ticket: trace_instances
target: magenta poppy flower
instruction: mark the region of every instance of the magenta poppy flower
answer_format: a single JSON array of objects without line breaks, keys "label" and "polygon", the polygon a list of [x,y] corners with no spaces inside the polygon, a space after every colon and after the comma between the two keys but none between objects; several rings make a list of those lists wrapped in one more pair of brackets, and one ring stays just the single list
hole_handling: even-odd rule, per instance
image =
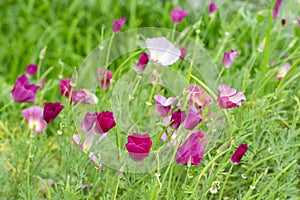
[{"label": "magenta poppy flower", "polygon": [[25,119],[28,124],[29,128],[32,132],[33,133],[41,133],[45,130],[47,123],[44,121],[43,116],[43,108],[42,108],[38,106],[33,106],[28,108],[27,108],[22,111],[22,115]]},{"label": "magenta poppy flower", "polygon": [[36,93],[39,88],[39,86],[32,84],[30,84],[28,78],[24,74],[17,78],[17,79],[11,92],[12,97],[15,102],[34,102],[36,101],[35,97]]},{"label": "magenta poppy flower", "polygon": [[[115,123],[113,113],[108,111],[104,111],[99,114],[96,112],[93,114],[92,114],[88,112],[85,116],[82,122],[81,127],[82,130],[87,132],[88,131],[94,130],[95,132],[99,134],[103,134],[107,132],[117,124]],[[95,126],[94,124],[95,122]]]},{"label": "magenta poppy flower", "polygon": [[186,117],[184,122],[183,127],[188,130],[191,130],[195,128],[202,120],[201,112],[196,108],[197,107],[192,106],[189,111],[189,112]]},{"label": "magenta poppy flower", "polygon": [[126,21],[126,18],[121,18],[119,19],[115,19],[112,27],[112,31],[116,33],[120,32],[121,29]]},{"label": "magenta poppy flower", "polygon": [[196,131],[195,131],[191,134],[189,136],[186,140],[183,145],[179,146],[176,153],[175,158],[177,163],[182,163],[180,164],[187,165],[190,161],[192,165],[200,165],[202,160],[203,154],[204,156],[206,141],[208,140],[208,136],[204,139],[205,132],[198,130]]},{"label": "magenta poppy flower", "polygon": [[223,84],[218,87],[218,100],[217,98],[218,103],[221,108],[230,108],[238,106],[241,106],[242,102],[246,101],[246,98],[242,92],[237,92],[236,89],[232,88],[225,84]]},{"label": "magenta poppy flower", "polygon": [[34,64],[29,64],[26,69],[26,74],[28,74],[30,76],[34,76],[36,73],[38,69],[38,66]]},{"label": "magenta poppy flower", "polygon": [[79,89],[81,90],[73,90],[72,94],[71,103],[77,104],[77,103],[81,102],[85,104],[96,104],[98,103],[98,99],[95,95],[95,94],[89,92],[83,89]]},{"label": "magenta poppy flower", "polygon": [[209,14],[211,15],[215,13],[217,9],[217,5],[216,4],[212,2],[211,4],[210,2],[209,9]]},{"label": "magenta poppy flower", "polygon": [[180,52],[181,52],[179,59],[182,60],[184,60],[186,55],[186,48],[180,48]]},{"label": "magenta poppy flower", "polygon": [[171,109],[171,105],[175,102],[176,98],[177,97],[169,97],[167,100],[163,95],[159,94],[155,94],[157,95],[154,95],[154,97],[156,105],[156,110],[159,116],[160,116],[164,117],[168,115]]},{"label": "magenta poppy flower", "polygon": [[292,65],[288,62],[284,64],[278,71],[276,75],[276,79],[280,81],[287,73],[291,66]]},{"label": "magenta poppy flower", "polygon": [[67,79],[61,79],[60,82],[60,95],[63,96],[68,97],[70,96],[71,88],[70,82],[70,78],[65,78]]},{"label": "magenta poppy flower", "polygon": [[200,86],[194,85],[190,85],[189,88],[188,87],[190,97],[188,102],[189,106],[195,106],[197,108],[201,108],[212,104],[213,101],[209,94]]},{"label": "magenta poppy flower", "polygon": [[272,17],[274,19],[276,19],[277,18],[280,6],[281,6],[282,0],[277,0],[275,6],[273,10]]},{"label": "magenta poppy flower", "polygon": [[230,52],[224,52],[224,54],[223,58],[222,63],[225,68],[229,68],[230,67],[232,63],[235,59],[238,54],[238,51],[230,50]]},{"label": "magenta poppy flower", "polygon": [[100,68],[98,74],[98,82],[101,88],[105,90],[107,90],[109,88],[110,84],[110,80],[113,76],[113,73],[109,70],[103,69],[105,68]]},{"label": "magenta poppy flower", "polygon": [[135,70],[138,72],[142,72],[144,71],[147,64],[149,60],[148,55],[145,53],[143,53],[140,57],[137,65]]},{"label": "magenta poppy flower", "polygon": [[231,158],[232,164],[237,165],[235,164],[239,164],[242,158],[248,149],[248,145],[246,144],[240,144],[240,145],[234,153]]},{"label": "magenta poppy flower", "polygon": [[180,8],[175,8],[171,10],[171,14],[172,20],[174,23],[179,23],[185,18],[188,13],[188,11],[183,10],[179,7]]},{"label": "magenta poppy flower", "polygon": [[185,112],[179,109],[178,111],[172,113],[171,118],[171,122],[172,122],[171,126],[175,129],[178,129],[181,124],[182,124],[186,117],[186,116]]},{"label": "magenta poppy flower", "polygon": [[60,102],[46,102],[44,105],[43,116],[44,120],[49,124],[50,123],[54,120],[64,107]]},{"label": "magenta poppy flower", "polygon": [[128,150],[130,157],[137,162],[141,162],[142,161],[149,155],[150,149],[152,145],[152,142],[149,135],[147,134],[141,134],[135,133],[132,135],[130,135],[127,137],[128,141],[125,145],[127,150]]}]

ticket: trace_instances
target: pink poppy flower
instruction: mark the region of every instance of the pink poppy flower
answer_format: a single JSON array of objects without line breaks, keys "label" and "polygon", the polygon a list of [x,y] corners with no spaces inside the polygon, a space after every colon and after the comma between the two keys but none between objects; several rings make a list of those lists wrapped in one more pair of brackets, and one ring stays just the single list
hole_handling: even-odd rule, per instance
[{"label": "pink poppy flower", "polygon": [[28,74],[30,76],[34,76],[36,73],[38,69],[38,66],[34,64],[29,64],[26,69],[26,74]]},{"label": "pink poppy flower", "polygon": [[287,73],[291,66],[292,65],[288,62],[284,64],[278,71],[276,75],[276,79],[280,81]]},{"label": "pink poppy flower", "polygon": [[172,20],[174,23],[179,23],[185,18],[188,13],[188,11],[183,10],[179,7],[180,8],[175,8],[171,10],[171,14]]},{"label": "pink poppy flower", "polygon": [[204,156],[206,141],[208,140],[208,136],[204,139],[205,132],[198,130],[196,131],[195,131],[191,134],[189,136],[186,140],[183,145],[179,146],[176,153],[175,158],[177,163],[182,163],[180,164],[187,165],[190,161],[192,165],[200,165],[202,160],[203,154]]},{"label": "pink poppy flower", "polygon": [[108,111],[104,111],[99,114],[96,112],[93,114],[92,114],[88,112],[85,116],[83,120],[81,125],[81,129],[84,131],[91,131],[93,128],[93,131],[99,134],[103,134],[107,132],[117,124],[115,123],[113,113]]},{"label": "pink poppy flower", "polygon": [[217,5],[216,4],[212,2],[211,4],[210,2],[209,9],[209,14],[212,15],[216,12],[217,8]]},{"label": "pink poppy flower", "polygon": [[39,86],[32,84],[30,84],[28,78],[24,74],[17,78],[17,79],[11,92],[12,97],[15,102],[34,102],[36,101],[35,97],[36,93],[39,88]]},{"label": "pink poppy flower", "polygon": [[171,126],[175,129],[178,129],[181,124],[182,124],[186,117],[186,116],[185,112],[179,109],[178,111],[172,113],[171,118],[171,122],[172,122]]},{"label": "pink poppy flower", "polygon": [[225,84],[223,84],[218,87],[218,100],[217,98],[218,103],[221,108],[230,108],[238,106],[241,106],[242,102],[247,100],[246,99],[246,98],[242,92],[237,92],[236,89],[232,88]]},{"label": "pink poppy flower", "polygon": [[128,151],[131,158],[137,162],[140,162],[144,160],[149,154],[152,144],[152,142],[149,135],[147,134],[141,134],[135,133],[132,135],[130,135],[127,137],[128,141],[125,146]]},{"label": "pink poppy flower", "polygon": [[195,106],[197,108],[201,108],[212,104],[213,101],[209,94],[200,86],[194,85],[190,85],[188,89],[190,96],[188,103],[189,106]]},{"label": "pink poppy flower", "polygon": [[105,90],[107,90],[109,88],[110,84],[110,80],[113,76],[113,73],[109,70],[103,69],[105,68],[100,68],[98,74],[98,82],[101,88]]},{"label": "pink poppy flower", "polygon": [[186,55],[186,48],[180,48],[180,52],[181,52],[179,59],[182,60],[184,60]]},{"label": "pink poppy flower", "polygon": [[224,52],[224,54],[223,58],[222,63],[225,68],[229,68],[230,67],[232,63],[235,59],[238,54],[238,51],[230,50],[230,52]]},{"label": "pink poppy flower", "polygon": [[126,18],[121,18],[119,19],[115,19],[112,27],[112,31],[116,33],[120,32],[121,29],[126,21]]},{"label": "pink poppy flower", "polygon": [[187,115],[184,122],[183,127],[188,130],[191,130],[195,128],[202,120],[201,113],[196,107],[192,106],[193,107],[190,107],[189,113]]},{"label": "pink poppy flower", "polygon": [[242,158],[248,149],[248,145],[246,144],[240,144],[240,145],[234,153],[231,158],[232,164],[237,165],[235,164],[239,164]]},{"label": "pink poppy flower", "polygon": [[273,10],[272,17],[274,19],[276,19],[277,18],[280,6],[281,6],[282,0],[277,0],[275,6]]},{"label": "pink poppy flower", "polygon": [[164,117],[168,115],[171,109],[171,105],[176,101],[176,97],[169,97],[167,100],[163,95],[159,94],[155,94],[157,95],[154,95],[154,97],[156,105],[156,110],[159,116],[160,116]]},{"label": "pink poppy flower", "polygon": [[67,79],[61,79],[60,82],[60,95],[63,96],[68,97],[70,96],[71,88],[70,82],[70,78],[65,78]]},{"label": "pink poppy flower", "polygon": [[43,113],[43,117],[45,121],[49,124],[50,123],[54,120],[64,107],[60,102],[46,102],[44,105]]},{"label": "pink poppy flower", "polygon": [[29,128],[32,132],[33,133],[41,133],[45,130],[47,123],[44,121],[43,116],[43,108],[42,108],[38,106],[34,106],[27,108],[22,111],[22,115],[26,120],[26,121],[28,124]]},{"label": "pink poppy flower", "polygon": [[72,94],[71,103],[77,104],[77,103],[81,102],[85,104],[96,104],[98,103],[98,99],[94,94],[87,91],[83,89],[79,89],[81,90],[73,90]]},{"label": "pink poppy flower", "polygon": [[153,63],[154,65],[159,66],[168,66],[174,64],[179,58],[181,54],[180,50],[172,44],[169,40],[164,37],[157,37],[155,38],[147,38],[145,42],[146,42],[146,46],[148,50],[149,56],[149,61]]},{"label": "pink poppy flower", "polygon": [[142,72],[144,71],[147,64],[149,60],[148,55],[145,53],[143,53],[140,57],[137,65],[135,70],[138,72]]}]

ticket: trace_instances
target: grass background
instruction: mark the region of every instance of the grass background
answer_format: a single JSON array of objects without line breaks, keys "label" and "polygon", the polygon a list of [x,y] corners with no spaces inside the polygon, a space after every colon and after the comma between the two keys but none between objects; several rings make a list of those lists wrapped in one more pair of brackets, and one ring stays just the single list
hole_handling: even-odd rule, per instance
[{"label": "grass background", "polygon": [[[223,52],[234,48],[240,52],[232,67],[225,70],[222,77],[223,82],[245,93],[247,100],[242,107],[230,110],[231,126],[222,133],[219,142],[204,156],[202,165],[189,168],[179,165],[172,165],[172,171],[162,169],[160,178],[167,177],[160,185],[154,173],[144,174],[125,174],[120,178],[117,170],[107,168],[102,172],[95,169],[92,163],[87,162],[87,158],[72,146],[71,138],[75,130],[71,115],[71,108],[65,109],[63,114],[47,132],[34,139],[33,146],[34,157],[31,168],[31,182],[30,187],[32,199],[50,198],[55,199],[178,199],[257,199],[297,199],[300,195],[299,175],[300,89],[299,80],[300,74],[299,63],[300,55],[299,46],[300,28],[295,20],[300,16],[299,1],[284,1],[277,19],[270,23],[269,14],[276,1],[216,1],[218,8],[217,16],[213,21],[208,15],[209,1],[191,1],[187,2],[177,1],[98,1],[94,0],[80,1],[37,1],[33,0],[23,1],[0,1],[0,87],[1,95],[0,106],[3,107],[11,101],[10,92],[17,77],[24,72],[28,63],[39,63],[39,52],[47,45],[46,57],[40,65],[42,74],[51,69],[47,77],[46,87],[38,95],[38,104],[43,105],[43,101],[62,101],[67,106],[67,101],[58,96],[58,76],[70,77],[74,66],[79,66],[93,48],[111,35],[111,25],[115,18],[126,17],[127,21],[122,30],[127,30],[139,27],[154,27],[173,28],[170,13],[171,8],[180,6],[190,13],[177,27],[178,32],[200,20],[201,24],[196,28],[200,30],[200,43],[207,51],[220,70]],[[0,194],[6,199],[28,199],[26,166],[28,149],[28,134],[27,125],[21,115],[21,110],[29,105],[13,104],[1,111],[0,122],[0,185]],[[249,143],[249,149],[241,164],[231,169],[228,161],[234,150],[241,143]],[[278,68],[288,61],[295,67],[281,83],[274,78]],[[39,188],[39,177],[55,179],[56,185],[50,189],[50,194],[42,194]],[[210,187],[220,181],[220,188],[217,194],[211,194]],[[218,150],[226,141],[231,148],[221,154]],[[266,45],[263,52],[258,51],[259,46],[266,37]],[[87,190],[81,190],[82,184],[94,184]],[[286,26],[281,25],[281,18],[287,18]],[[271,60],[276,61],[274,66],[268,65]],[[62,130],[64,135],[58,135],[56,130]],[[247,172],[247,180],[240,177]]]}]

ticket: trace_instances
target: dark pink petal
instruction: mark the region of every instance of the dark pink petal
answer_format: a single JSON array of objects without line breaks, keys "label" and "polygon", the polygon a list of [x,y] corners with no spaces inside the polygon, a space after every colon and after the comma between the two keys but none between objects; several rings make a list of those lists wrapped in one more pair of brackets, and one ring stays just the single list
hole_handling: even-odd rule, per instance
[{"label": "dark pink petal", "polygon": [[137,162],[141,162],[143,160],[149,155],[150,149],[152,145],[152,142],[148,134],[142,134],[134,133],[134,134],[127,137],[128,141],[125,146],[128,151],[131,158]]},{"label": "dark pink petal", "polygon": [[216,4],[212,2],[211,4],[210,2],[209,9],[209,13],[210,15],[214,14],[217,9],[217,5]]},{"label": "dark pink petal", "polygon": [[272,18],[275,19],[277,18],[280,6],[281,6],[282,0],[277,0],[275,6],[273,10]]},{"label": "dark pink petal", "polygon": [[98,74],[98,82],[101,88],[105,90],[107,90],[109,88],[110,84],[110,80],[113,76],[113,73],[109,70],[103,69],[105,68],[100,68]]},{"label": "dark pink petal", "polygon": [[186,55],[186,48],[180,48],[180,50],[181,54],[179,58],[180,60],[184,60]]},{"label": "dark pink petal", "polygon": [[242,92],[237,92],[236,89],[232,88],[225,84],[223,84],[219,86],[218,91],[218,103],[221,108],[230,108],[238,106],[241,106],[242,102],[246,101],[246,98]]},{"label": "dark pink petal", "polygon": [[286,23],[286,19],[282,19],[281,22],[283,27]]},{"label": "dark pink petal", "polygon": [[38,69],[38,66],[34,64],[29,64],[26,69],[26,73],[30,76],[34,76],[36,73]]},{"label": "dark pink petal", "polygon": [[195,107],[191,107],[188,114],[187,115],[184,122],[183,127],[188,130],[192,130],[193,129],[202,121],[201,112],[196,109]]},{"label": "dark pink petal", "polygon": [[232,163],[235,164],[239,164],[242,158],[248,149],[248,145],[246,144],[240,144],[240,145],[236,151],[234,153],[231,158]]},{"label": "dark pink petal", "polygon": [[196,131],[195,131],[186,139],[185,143],[178,148],[175,156],[176,162],[182,164],[186,166],[190,159],[192,165],[197,165],[201,164],[202,158],[204,154],[206,141],[209,139],[207,137],[203,140],[205,133],[199,130]]},{"label": "dark pink petal", "polygon": [[34,102],[36,101],[35,97],[36,93],[39,88],[40,87],[33,84],[30,84],[28,78],[24,74],[17,78],[14,87],[11,92],[12,97],[15,102]]},{"label": "dark pink petal", "polygon": [[186,115],[184,111],[180,110],[177,111],[172,113],[171,119],[172,123],[171,125],[174,129],[178,129],[179,127],[185,119]]},{"label": "dark pink petal", "polygon": [[106,111],[104,111],[99,114],[97,114],[97,119],[96,123],[95,128],[96,133],[101,134],[105,133],[115,126],[116,124],[114,120],[114,117],[112,112]]},{"label": "dark pink petal", "polygon": [[140,57],[137,65],[135,70],[138,72],[143,72],[149,60],[148,55],[145,53],[143,53]]},{"label": "dark pink petal", "polygon": [[70,82],[70,78],[68,78],[60,80],[60,95],[62,96],[69,97],[70,95],[71,87]]},{"label": "dark pink petal", "polygon": [[154,94],[154,98],[156,103],[156,109],[159,116],[163,116],[163,117],[168,115],[171,109],[171,106],[174,101],[175,103],[176,98],[175,97],[171,97],[167,99],[162,95],[160,94],[156,94],[155,96]]},{"label": "dark pink petal", "polygon": [[43,113],[43,117],[44,119],[47,123],[51,123],[54,120],[64,107],[60,102],[46,102],[44,105]]},{"label": "dark pink petal", "polygon": [[26,120],[28,124],[29,128],[29,129],[35,133],[41,133],[45,130],[46,126],[46,123],[43,118],[43,108],[42,108],[38,106],[33,106],[28,108],[27,108],[22,111],[22,115]]},{"label": "dark pink petal", "polygon": [[179,7],[180,8],[175,8],[171,10],[171,14],[172,20],[174,23],[179,23],[185,18],[188,13],[188,11],[183,10]]},{"label": "dark pink petal", "polygon": [[116,33],[120,32],[121,29],[126,21],[126,18],[121,18],[119,19],[115,19],[112,27],[112,31]]},{"label": "dark pink petal", "polygon": [[201,108],[212,104],[212,100],[213,101],[209,94],[200,86],[194,85],[190,85],[189,88],[190,97],[188,102],[189,106],[194,106],[198,108]]}]

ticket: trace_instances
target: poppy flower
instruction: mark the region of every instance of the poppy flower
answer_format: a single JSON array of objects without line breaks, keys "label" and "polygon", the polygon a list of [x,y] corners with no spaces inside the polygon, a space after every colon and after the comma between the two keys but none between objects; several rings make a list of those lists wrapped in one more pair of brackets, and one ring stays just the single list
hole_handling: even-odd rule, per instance
[{"label": "poppy flower", "polygon": [[238,51],[230,50],[230,52],[224,52],[224,54],[223,58],[222,63],[225,68],[229,68],[230,67],[232,63],[235,59],[238,54]]},{"label": "poppy flower", "polygon": [[159,116],[160,116],[164,117],[168,115],[171,109],[171,105],[176,101],[176,97],[169,97],[167,100],[163,95],[159,94],[155,94],[157,95],[154,95],[154,97],[156,105],[156,110]]},{"label": "poppy flower", "polygon": [[64,107],[60,102],[46,102],[44,105],[43,113],[43,117],[45,121],[49,124],[50,123],[54,120]]},{"label": "poppy flower", "polygon": [[231,158],[232,164],[237,165],[235,164],[239,164],[242,158],[248,149],[248,145],[246,144],[240,144],[240,145],[234,153]]},{"label": "poppy flower", "polygon": [[185,129],[190,130],[194,129],[202,120],[201,113],[196,107],[192,106],[189,111],[185,119],[183,126]]},{"label": "poppy flower", "polygon": [[99,114],[96,112],[93,114],[92,114],[88,112],[85,116],[82,122],[81,127],[83,131],[89,131],[93,129],[96,133],[101,134],[103,134],[107,132],[117,124],[115,123],[113,113],[108,111],[104,111]]},{"label": "poppy flower", "polygon": [[112,31],[115,33],[121,32],[120,31],[126,21],[126,18],[121,18],[119,19],[115,19],[112,27]]},{"label": "poppy flower", "polygon": [[36,85],[32,84],[30,84],[28,78],[24,74],[17,78],[17,79],[11,92],[12,97],[15,102],[34,102],[36,101],[35,96],[37,91],[40,87]]},{"label": "poppy flower", "polygon": [[142,72],[144,71],[147,64],[149,60],[148,55],[145,53],[143,53],[140,57],[137,65],[135,70],[138,72]]},{"label": "poppy flower", "polygon": [[38,66],[34,64],[29,64],[26,69],[26,74],[30,76],[34,76],[36,73],[38,69]]},{"label": "poppy flower", "polygon": [[43,108],[42,108],[38,106],[33,106],[28,108],[27,108],[22,111],[22,115],[25,119],[28,124],[29,128],[32,132],[33,133],[41,133],[45,130],[47,123],[44,121],[43,116]]},{"label": "poppy flower", "polygon": [[190,97],[188,102],[189,106],[195,106],[197,108],[201,108],[212,104],[213,101],[209,94],[200,86],[194,85],[190,85],[188,89]]},{"label": "poppy flower", "polygon": [[98,82],[101,88],[105,90],[107,90],[109,88],[110,84],[110,80],[113,76],[113,73],[109,70],[103,69],[105,68],[100,68],[98,74]]},{"label": "poppy flower", "polygon": [[60,82],[60,95],[63,96],[68,97],[70,96],[71,88],[70,82],[70,78],[65,78],[67,79],[61,79]]},{"label": "poppy flower", "polygon": [[152,145],[152,142],[148,134],[142,134],[134,133],[133,135],[129,135],[127,138],[128,142],[125,145],[125,146],[128,151],[131,158],[137,162],[141,162],[142,161],[149,155],[150,149]]},{"label": "poppy flower", "polygon": [[208,138],[207,136],[204,140],[205,133],[203,131],[197,130],[190,134],[186,140],[183,145],[179,146],[176,153],[175,158],[177,163],[180,163],[187,166],[188,162],[191,162],[191,165],[197,165],[201,164],[202,158],[204,154],[205,150],[206,140],[207,142]]},{"label": "poppy flower", "polygon": [[81,102],[85,104],[97,104],[98,102],[98,98],[95,96],[96,95],[83,89],[79,89],[81,90],[73,90],[72,94],[71,103],[77,104],[77,103]]},{"label": "poppy flower", "polygon": [[242,92],[237,92],[236,89],[232,88],[225,84],[223,84],[218,87],[218,100],[217,98],[218,103],[221,108],[230,108],[238,106],[241,106],[242,102],[246,101],[246,98]]},{"label": "poppy flower", "polygon": [[171,118],[172,125],[171,123],[171,125],[174,129],[178,129],[179,127],[185,119],[186,117],[186,116],[185,112],[179,109],[178,111],[172,113]]},{"label": "poppy flower", "polygon": [[185,18],[188,13],[188,11],[183,10],[179,7],[180,8],[175,8],[171,10],[171,17],[173,22],[175,23],[179,23]]},{"label": "poppy flower", "polygon": [[209,14],[212,15],[216,12],[217,8],[217,5],[216,4],[212,2],[211,4],[210,2],[209,9]]},{"label": "poppy flower", "polygon": [[158,37],[156,38],[147,38],[146,41],[146,46],[148,50],[149,57],[150,63],[151,61],[154,65],[161,66],[166,66],[171,65],[176,62],[179,58],[181,54],[180,50],[174,46],[171,42],[164,37]]}]

